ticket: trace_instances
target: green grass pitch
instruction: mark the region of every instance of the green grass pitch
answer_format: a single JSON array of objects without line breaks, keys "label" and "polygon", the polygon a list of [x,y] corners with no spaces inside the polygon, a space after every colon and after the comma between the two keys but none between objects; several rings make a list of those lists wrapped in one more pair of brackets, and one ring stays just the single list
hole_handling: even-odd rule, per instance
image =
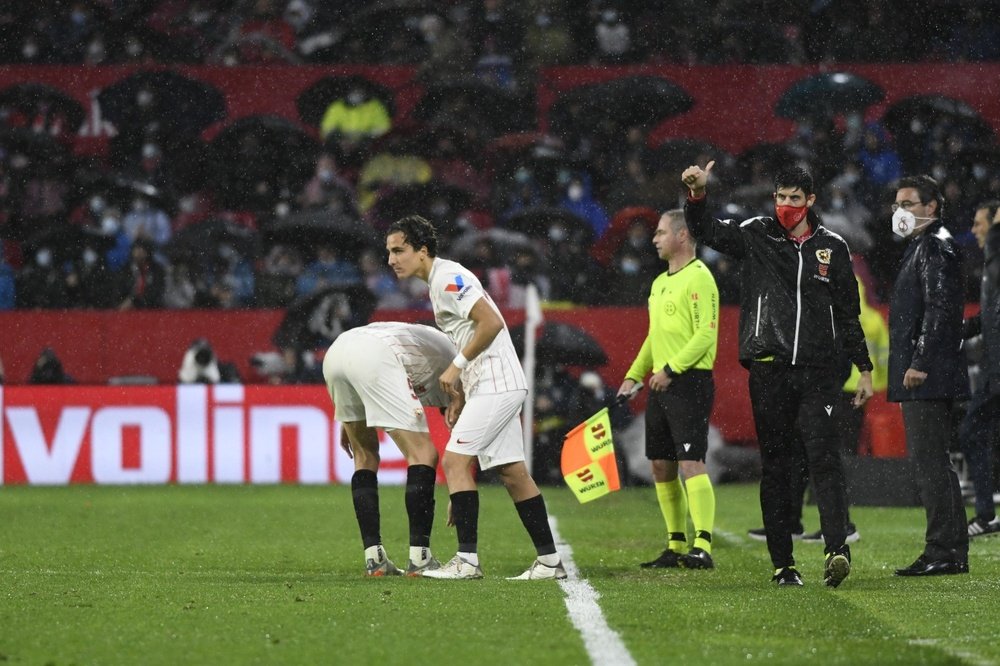
[{"label": "green grass pitch", "polygon": [[[403,578],[364,579],[360,539],[347,486],[128,487],[0,487],[0,663],[28,664],[590,664],[583,638],[568,618],[563,589],[552,581],[514,582],[503,579],[526,569],[535,554],[502,487],[483,486],[479,550],[486,578],[480,581],[435,581]],[[599,593],[603,615],[638,664],[1000,664],[1000,536],[974,540],[970,556],[971,575],[925,579],[893,578],[892,569],[909,563],[920,553],[924,522],[922,508],[852,508],[863,539],[854,547],[854,572],[838,590],[822,586],[822,546],[797,543],[796,554],[807,585],[799,589],[776,589],[764,545],[745,538],[746,529],[761,524],[756,486],[719,485],[714,571],[640,570],[636,564],[661,552],[663,528],[652,488],[630,488],[582,506],[565,489],[545,488],[547,503],[581,573]],[[402,487],[382,488],[383,539],[391,557],[404,566],[408,553]],[[448,494],[439,489],[433,550],[444,561],[454,553],[455,533],[443,525]],[[807,507],[807,530],[817,527],[815,507]]]}]

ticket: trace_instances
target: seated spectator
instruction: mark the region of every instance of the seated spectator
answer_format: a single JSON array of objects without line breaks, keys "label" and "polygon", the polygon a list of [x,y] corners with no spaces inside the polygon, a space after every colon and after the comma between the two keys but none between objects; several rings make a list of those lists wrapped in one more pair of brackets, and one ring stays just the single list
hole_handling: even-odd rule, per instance
[{"label": "seated spectator", "polygon": [[122,228],[133,242],[139,239],[146,239],[150,241],[158,248],[166,244],[172,234],[172,227],[170,217],[150,199],[142,195],[137,195],[133,200],[129,210],[122,219]]},{"label": "seated spectator", "polygon": [[126,269],[126,281],[125,296],[118,306],[119,310],[159,308],[163,306],[166,273],[164,267],[155,259],[153,244],[148,240],[141,238],[133,243],[130,262]]},{"label": "seated spectator", "polygon": [[586,175],[574,175],[570,179],[566,187],[564,198],[559,202],[559,206],[587,220],[593,229],[595,239],[599,239],[610,225],[610,217],[604,208],[593,196],[590,177]]},{"label": "seated spectator", "polygon": [[40,246],[17,277],[15,288],[17,308],[60,308],[67,307],[68,301],[62,267],[56,264],[52,248]]},{"label": "seated spectator", "polygon": [[101,309],[108,309],[117,306],[124,289],[122,273],[109,270],[105,256],[90,246],[84,248],[80,256],[68,264],[68,271],[64,277],[67,293],[68,307],[77,307]]},{"label": "seated spectator", "polygon": [[388,270],[385,264],[377,253],[371,250],[365,250],[359,258],[359,267],[363,277],[364,284],[376,296],[377,302],[376,307],[380,309],[404,309],[409,307],[408,299],[400,290],[399,281]]},{"label": "seated spectator", "polygon": [[296,295],[301,296],[314,293],[325,287],[357,284],[361,283],[361,274],[353,263],[347,260],[340,259],[335,249],[329,245],[319,245],[316,250],[316,257],[314,261],[306,265],[296,282]]}]

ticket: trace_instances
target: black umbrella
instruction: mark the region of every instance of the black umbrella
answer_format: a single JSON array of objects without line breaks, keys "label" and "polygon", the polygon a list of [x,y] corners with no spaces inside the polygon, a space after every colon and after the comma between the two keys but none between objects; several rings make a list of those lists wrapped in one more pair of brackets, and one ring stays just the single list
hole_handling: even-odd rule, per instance
[{"label": "black umbrella", "polygon": [[67,147],[47,132],[36,132],[26,128],[17,127],[0,129],[0,148],[3,154],[1,158],[7,169],[31,175],[58,174],[72,163],[72,156]]},{"label": "black umbrella", "polygon": [[171,70],[140,70],[103,89],[98,96],[102,114],[121,131],[138,131],[151,126],[176,132],[197,135],[213,123],[223,120],[226,115],[225,99],[221,92],[211,84],[192,78]]},{"label": "black umbrella", "polygon": [[[545,321],[536,333],[536,358],[539,365],[554,364],[591,367],[606,365],[609,359],[599,342],[584,330],[574,325],[566,323]],[[511,329],[512,340],[519,355],[523,357],[525,329],[524,324]]]},{"label": "black umbrella", "polygon": [[707,141],[694,138],[678,138],[665,141],[645,154],[644,159],[648,173],[654,173],[665,172],[678,174],[689,166],[696,164],[703,166],[710,160],[716,160],[716,167],[727,165],[733,158],[728,152]]},{"label": "black umbrella", "polygon": [[968,130],[975,136],[982,139],[993,136],[993,129],[972,106],[963,101],[942,95],[916,95],[905,98],[889,106],[883,117],[883,123],[890,132],[897,137],[928,132],[932,126],[941,123],[948,123],[954,126]]},{"label": "black umbrella", "polygon": [[605,128],[620,129],[636,126],[651,127],[668,118],[684,113],[692,108],[694,101],[683,88],[664,78],[656,76],[638,75],[617,78],[605,82],[585,85],[574,88],[560,95],[549,111],[550,126],[555,134],[564,135],[571,132],[582,131],[587,133],[601,130]]},{"label": "black umbrella", "polygon": [[832,117],[838,114],[861,111],[885,98],[884,90],[876,84],[858,75],[847,72],[813,74],[795,82],[785,90],[775,106],[775,113],[780,117],[795,119],[818,117]]},{"label": "black umbrella", "polygon": [[114,246],[116,241],[114,237],[104,235],[98,231],[80,225],[61,222],[56,224],[52,224],[32,235],[26,243],[27,254],[31,254],[44,247],[51,249],[55,263],[74,259],[80,256],[84,249],[88,247],[99,253],[103,253]]},{"label": "black umbrella", "polygon": [[293,214],[269,226],[263,233],[266,244],[292,245],[308,249],[320,245],[332,245],[342,256],[357,255],[362,249],[379,247],[384,241],[370,224],[352,217],[323,210],[312,210]]},{"label": "black umbrella", "polygon": [[108,204],[124,209],[136,196],[141,196],[157,207],[166,210],[173,205],[171,198],[161,189],[147,182],[118,173],[96,168],[80,168],[74,173],[72,181],[72,200],[76,202],[94,196],[101,196]]},{"label": "black umbrella", "polygon": [[474,194],[465,189],[445,183],[434,181],[426,183],[407,185],[395,188],[379,196],[372,211],[372,217],[380,229],[400,218],[413,214],[420,214],[434,222],[440,234],[451,235],[458,230],[449,228],[457,214],[471,206],[474,200]]},{"label": "black umbrella", "polygon": [[272,343],[279,348],[305,350],[330,345],[342,331],[367,324],[376,304],[375,296],[364,285],[349,285],[323,288],[314,293],[299,297],[289,306],[283,319],[272,336]]},{"label": "black umbrella", "polygon": [[469,231],[457,238],[452,244],[448,252],[451,258],[462,263],[469,264],[475,263],[479,259],[476,255],[480,243],[488,243],[493,252],[497,265],[511,265],[519,252],[529,252],[540,262],[544,259],[537,243],[525,234],[501,228],[495,227],[490,229],[479,231]]},{"label": "black umbrella", "polygon": [[556,207],[536,207],[526,209],[511,216],[505,225],[507,229],[523,233],[534,238],[543,238],[547,236],[551,227],[556,224],[561,225],[567,230],[570,238],[588,245],[593,239],[593,229],[587,220],[565,209]]},{"label": "black umbrella", "polygon": [[210,184],[222,206],[244,208],[252,200],[266,205],[274,202],[282,190],[298,192],[312,176],[320,149],[320,143],[296,124],[282,117],[266,115],[255,115],[242,118],[225,127],[210,143],[210,154],[215,176]]},{"label": "black umbrella", "polygon": [[25,116],[26,125],[31,125],[34,120],[40,118],[48,131],[58,124],[67,134],[74,134],[81,125],[85,117],[85,110],[79,102],[58,88],[41,83],[19,83],[7,87],[0,91],[0,116],[5,109],[14,110]]},{"label": "black umbrella", "polygon": [[165,249],[168,256],[179,259],[180,258],[190,259],[204,257],[210,253],[213,257],[220,246],[229,245],[240,255],[247,258],[256,257],[259,252],[260,236],[256,231],[229,221],[217,218],[209,218],[182,228],[173,234]]},{"label": "black umbrella", "polygon": [[451,124],[469,122],[473,119],[486,122],[495,133],[507,133],[527,127],[532,106],[530,101],[508,89],[499,87],[475,78],[469,78],[464,80],[435,83],[429,86],[412,112],[414,118],[433,124],[443,122]]},{"label": "black umbrella", "polygon": [[419,28],[419,21],[425,16],[433,14],[445,19],[444,11],[440,4],[424,0],[389,0],[370,4],[351,13],[343,34],[339,41],[350,59],[359,59],[363,62],[382,62],[387,44],[396,44],[395,52],[402,50],[418,54],[423,41]]},{"label": "black umbrella", "polygon": [[405,126],[398,126],[378,139],[371,149],[371,154],[388,153],[395,155],[414,155],[430,159],[460,159],[475,163],[479,162],[484,151],[483,143],[460,126],[440,125],[431,126],[412,124]]},{"label": "black umbrella", "polygon": [[394,92],[387,87],[361,75],[347,75],[343,76],[327,76],[320,79],[301,92],[295,101],[300,119],[307,125],[318,127],[328,107],[338,99],[345,99],[352,90],[359,89],[369,98],[377,99],[385,106],[390,116],[394,116],[396,111]]}]

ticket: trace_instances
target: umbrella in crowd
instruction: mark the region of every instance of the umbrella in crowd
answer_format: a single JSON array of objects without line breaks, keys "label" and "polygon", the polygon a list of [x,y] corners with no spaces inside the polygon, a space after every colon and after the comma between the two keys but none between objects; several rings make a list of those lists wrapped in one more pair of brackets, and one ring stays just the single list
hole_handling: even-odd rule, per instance
[{"label": "umbrella in crowd", "polygon": [[591,133],[607,128],[619,130],[634,126],[651,127],[671,117],[684,113],[692,108],[694,101],[684,89],[670,81],[659,76],[637,75],[617,78],[604,82],[579,86],[561,94],[549,111],[550,126],[555,134],[562,135],[578,132]]},{"label": "umbrella in crowd", "polygon": [[498,265],[512,265],[517,255],[523,252],[531,253],[540,263],[543,258],[537,243],[525,234],[501,228],[496,227],[485,230],[479,231],[468,231],[454,241],[448,251],[449,255],[456,261],[474,263],[478,258],[477,253],[483,244],[487,244]]},{"label": "umbrella in crowd", "polygon": [[482,142],[468,133],[463,127],[456,125],[440,125],[428,126],[421,124],[398,125],[377,140],[370,151],[374,155],[385,152],[396,155],[414,155],[430,159],[461,159],[470,163],[479,162],[484,150]]},{"label": "umbrella in crowd", "polygon": [[284,317],[272,337],[273,345],[285,349],[307,350],[329,345],[344,331],[368,323],[376,304],[375,296],[364,285],[349,285],[328,287],[298,298],[288,308]]},{"label": "umbrella in crowd", "polygon": [[510,230],[523,233],[534,238],[543,238],[548,237],[553,226],[560,226],[565,229],[568,238],[580,243],[589,245],[593,239],[593,229],[587,220],[565,209],[556,207],[535,207],[526,209],[510,217],[505,226]]},{"label": "umbrella in crowd", "polygon": [[370,214],[376,226],[381,229],[397,219],[412,214],[420,214],[435,222],[439,233],[452,236],[457,230],[450,227],[454,222],[455,215],[473,205],[474,195],[466,189],[438,181],[432,181],[427,183],[413,184],[394,188],[380,195]]},{"label": "umbrella in crowd", "polygon": [[72,164],[72,155],[66,146],[48,133],[34,131],[21,127],[0,129],[0,159],[6,169],[32,176],[60,173]]},{"label": "umbrella in crowd", "polygon": [[386,55],[388,45],[392,45],[391,52],[417,54],[424,45],[418,23],[426,16],[433,14],[445,20],[444,11],[440,4],[423,0],[389,0],[360,6],[357,11],[352,12],[339,42],[350,59],[355,59],[361,62],[382,62]]},{"label": "umbrella in crowd", "polygon": [[85,117],[85,110],[79,102],[58,88],[41,83],[19,83],[7,87],[0,91],[0,118],[9,124],[13,113],[19,114],[22,126],[32,127],[40,121],[45,130],[52,134],[74,134],[81,125]]},{"label": "umbrella in crowd", "polygon": [[716,170],[720,167],[724,169],[731,165],[733,158],[728,152],[707,141],[694,138],[677,138],[667,140],[647,152],[645,158],[646,168],[649,173],[659,173],[666,172],[672,174],[681,172],[689,166],[696,164],[703,166],[710,160],[716,160]]},{"label": "umbrella in crowd", "polygon": [[318,127],[330,105],[339,99],[346,99],[352,91],[360,91],[366,99],[376,99],[383,104],[391,117],[395,115],[396,110],[394,92],[387,87],[361,75],[347,75],[343,76],[327,76],[320,79],[301,92],[295,101],[300,119],[307,125]]},{"label": "umbrella in crowd", "polygon": [[184,227],[172,236],[165,249],[167,255],[173,258],[195,259],[215,254],[221,246],[228,245],[239,255],[249,258],[256,257],[259,253],[260,236],[256,231],[229,221],[217,218],[209,218]]},{"label": "umbrella in crowd", "polygon": [[820,118],[830,118],[839,114],[863,111],[867,107],[879,102],[886,96],[884,90],[875,83],[855,74],[847,72],[835,72],[810,75],[795,82],[784,91],[775,106],[775,112],[777,116],[791,119]]},{"label": "umbrella in crowd", "polygon": [[52,224],[32,235],[25,244],[26,254],[32,254],[42,248],[47,248],[52,251],[54,263],[73,260],[80,257],[85,248],[90,248],[96,252],[103,253],[115,245],[115,239],[92,229],[66,222]]},{"label": "umbrella in crowd", "polygon": [[956,128],[969,131],[975,138],[982,139],[992,137],[994,133],[992,128],[975,109],[963,101],[942,95],[929,94],[911,96],[894,103],[888,107],[883,117],[883,123],[892,134],[897,137],[927,133],[932,127],[940,123],[947,123]]},{"label": "umbrella in crowd", "polygon": [[152,205],[162,209],[168,209],[172,204],[165,192],[150,183],[120,174],[93,168],[80,168],[72,177],[72,200],[77,201],[95,196],[101,196],[106,204],[116,206],[123,209],[137,196],[142,196]]},{"label": "umbrella in crowd", "polygon": [[363,249],[379,247],[383,240],[371,225],[354,217],[325,210],[310,210],[292,214],[272,224],[265,229],[263,234],[265,242],[270,245],[276,244],[291,245],[307,249],[314,248],[318,245],[331,245],[341,254],[345,256],[359,254]]},{"label": "umbrella in crowd", "polygon": [[[572,324],[560,322],[546,321],[536,332],[536,358],[539,365],[551,365],[551,364],[592,367],[606,365],[609,358],[599,342],[584,330]],[[511,330],[512,341],[519,355],[523,357],[525,329],[523,324]]]},{"label": "umbrella in crowd", "polygon": [[219,90],[212,85],[171,70],[140,70],[104,88],[97,96],[102,114],[122,132],[140,131],[152,126],[183,134],[198,135],[207,127],[226,118],[225,98]]},{"label": "umbrella in crowd", "polygon": [[210,152],[215,174],[210,184],[220,204],[227,207],[246,208],[249,202],[256,202],[260,205],[271,205],[283,191],[298,192],[313,174],[320,147],[319,142],[294,123],[278,116],[255,115],[242,118],[225,127],[210,143]]},{"label": "umbrella in crowd", "polygon": [[531,104],[528,100],[506,88],[502,88],[474,78],[464,80],[435,83],[429,86],[412,112],[414,117],[430,124],[444,123],[448,124],[467,123],[474,119],[486,122],[495,134],[512,132],[527,127],[530,123]]}]

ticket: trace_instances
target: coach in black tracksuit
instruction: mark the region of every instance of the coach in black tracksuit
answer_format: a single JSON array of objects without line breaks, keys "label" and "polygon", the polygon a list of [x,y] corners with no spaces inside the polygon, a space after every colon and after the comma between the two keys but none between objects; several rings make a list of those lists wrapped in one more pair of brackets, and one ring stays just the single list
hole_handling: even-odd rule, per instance
[{"label": "coach in black tracksuit", "polygon": [[[824,228],[810,208],[815,200],[810,174],[799,168],[784,169],[775,176],[775,217],[756,217],[741,223],[715,220],[708,215],[705,192],[710,162],[705,170],[691,166],[681,178],[691,191],[684,211],[688,225],[696,240],[741,260],[740,361],[749,371],[749,390],[762,458],[761,505],[769,550],[778,584],[802,584],[794,565],[792,542],[792,480],[806,461],[815,487],[828,565],[825,582],[835,587],[841,580],[831,580],[830,559],[836,553],[850,554],[845,544],[847,516],[846,486],[840,457],[836,412],[841,406],[841,366],[844,354],[862,373],[854,405],[861,406],[872,394],[870,361],[859,319],[859,297],[848,246],[839,236]],[[797,445],[790,433],[799,432],[804,448]]]}]

